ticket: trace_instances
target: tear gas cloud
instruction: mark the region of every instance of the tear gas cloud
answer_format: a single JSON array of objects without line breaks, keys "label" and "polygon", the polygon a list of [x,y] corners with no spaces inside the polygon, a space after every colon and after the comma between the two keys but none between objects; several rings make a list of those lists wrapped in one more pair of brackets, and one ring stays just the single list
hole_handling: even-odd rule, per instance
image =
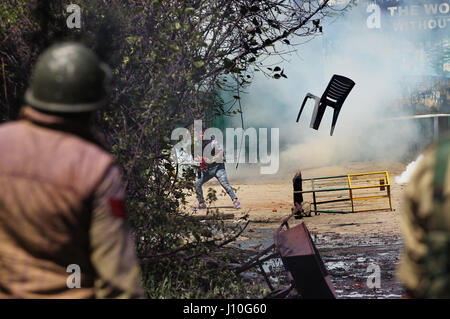
[{"label": "tear gas cloud", "polygon": [[[289,79],[269,79],[257,73],[251,86],[243,97],[245,127],[280,127],[280,167],[277,177],[291,177],[296,170],[359,161],[376,161],[393,160],[407,163],[414,158],[423,146],[429,142],[419,126],[417,120],[387,120],[395,116],[411,115],[412,111],[407,108],[399,109],[398,102],[400,95],[404,90],[402,84],[407,76],[430,74],[429,67],[414,60],[414,56],[408,53],[422,40],[418,34],[416,40],[413,33],[405,33],[382,29],[363,30],[369,14],[364,10],[355,8],[341,17],[321,22],[324,33],[297,47],[298,51],[286,57],[287,61],[272,60],[284,69]],[[303,99],[308,92],[320,97],[324,91],[333,74],[343,75],[352,79],[356,84],[342,107],[333,136],[329,136],[333,108],[327,108],[318,131],[309,128],[314,103],[309,98],[298,124],[295,121]],[[276,176],[261,176],[252,164],[241,164],[236,171],[230,164],[229,175],[233,178],[249,178],[253,180],[264,178],[273,178]],[[234,118],[231,126],[240,127],[240,119]],[[338,26],[344,19],[346,27]],[[388,10],[380,14],[389,14]],[[366,8],[368,4],[360,3]]]},{"label": "tear gas cloud", "polygon": [[408,183],[415,168],[419,162],[423,159],[423,155],[421,153],[417,158],[417,159],[408,164],[405,170],[400,176],[396,176],[395,178],[395,182],[399,184],[401,184]]}]

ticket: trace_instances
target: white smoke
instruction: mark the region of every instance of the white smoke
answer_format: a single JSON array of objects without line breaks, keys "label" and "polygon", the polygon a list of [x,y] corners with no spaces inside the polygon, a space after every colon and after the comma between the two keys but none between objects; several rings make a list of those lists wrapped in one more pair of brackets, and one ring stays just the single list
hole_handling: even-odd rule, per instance
[{"label": "white smoke", "polygon": [[408,183],[418,163],[423,159],[423,155],[421,153],[415,160],[408,164],[405,170],[400,176],[396,176],[395,178],[395,182],[399,184],[403,184]]},{"label": "white smoke", "polygon": [[[405,92],[404,80],[412,75],[428,74],[428,67],[419,63],[413,54],[423,41],[419,35],[378,29],[367,30],[360,22],[366,20],[368,15],[364,10],[356,10],[336,19],[346,19],[345,28],[337,27],[334,21],[322,21],[324,33],[330,32],[326,42],[320,35],[308,42],[297,47],[298,51],[282,63],[274,59],[273,64],[284,68],[288,78],[276,80],[257,75],[248,91],[241,99],[245,107],[244,112],[245,128],[252,127],[280,128],[280,168],[277,175],[284,178],[299,169],[336,165],[359,161],[390,161],[409,162],[430,140],[431,125],[425,120],[392,120],[391,118],[411,115],[414,111],[407,108],[400,108],[399,100],[415,92]],[[318,131],[309,128],[314,102],[309,100],[298,123],[295,122],[302,100],[308,92],[321,97],[333,73],[351,78],[356,84],[342,107],[333,136],[329,136],[333,109],[327,108]],[[230,170],[231,175],[237,177],[262,178],[248,165],[240,165],[238,170]],[[230,125],[240,128],[240,119],[236,118]]]}]

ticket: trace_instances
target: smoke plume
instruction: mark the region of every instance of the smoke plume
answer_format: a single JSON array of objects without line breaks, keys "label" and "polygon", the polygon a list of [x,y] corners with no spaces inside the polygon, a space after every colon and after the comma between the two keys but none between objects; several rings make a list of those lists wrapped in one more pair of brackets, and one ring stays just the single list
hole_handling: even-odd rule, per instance
[{"label": "smoke plume", "polygon": [[[273,63],[285,69],[288,79],[272,80],[256,73],[254,82],[242,99],[245,109],[244,118],[246,127],[278,127],[280,131],[280,167],[277,177],[292,176],[296,170],[359,161],[375,161],[394,160],[406,163],[415,157],[422,146],[427,142],[421,127],[416,120],[392,120],[393,117],[411,115],[411,110],[399,108],[399,101],[404,91],[402,84],[412,73],[425,74],[429,71],[425,65],[421,67],[416,63],[414,69],[407,67],[412,63],[408,59],[409,48],[422,40],[419,35],[414,39],[409,32],[407,40],[405,33],[379,30],[365,30],[366,26],[360,24],[369,17],[365,10],[353,9],[342,17],[322,22],[324,33],[297,47],[297,53],[287,56],[288,61],[277,64],[278,60],[273,59]],[[330,136],[332,109],[328,107],[318,131],[309,128],[314,102],[309,99],[298,124],[295,122],[301,103],[307,93],[321,96],[333,74],[338,74],[351,78],[356,84],[343,106],[333,136]],[[254,180],[270,177],[260,175],[253,165],[248,164],[239,166],[238,171],[229,163],[229,175],[235,178],[250,178]],[[239,118],[227,124],[240,128]],[[345,27],[337,26],[345,18]]]}]

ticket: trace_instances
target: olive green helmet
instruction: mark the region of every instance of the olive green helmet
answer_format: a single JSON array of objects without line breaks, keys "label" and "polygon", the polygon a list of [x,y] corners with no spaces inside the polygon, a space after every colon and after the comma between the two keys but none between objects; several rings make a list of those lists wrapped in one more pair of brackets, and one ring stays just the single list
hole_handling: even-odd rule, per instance
[{"label": "olive green helmet", "polygon": [[93,111],[102,107],[107,102],[109,93],[109,85],[111,77],[111,70],[107,65],[99,61],[93,51],[80,44],[72,42],[66,42],[54,45],[45,50],[39,57],[32,73],[31,81],[30,85],[25,94],[25,102],[35,108],[49,112],[66,113],[76,113]]}]

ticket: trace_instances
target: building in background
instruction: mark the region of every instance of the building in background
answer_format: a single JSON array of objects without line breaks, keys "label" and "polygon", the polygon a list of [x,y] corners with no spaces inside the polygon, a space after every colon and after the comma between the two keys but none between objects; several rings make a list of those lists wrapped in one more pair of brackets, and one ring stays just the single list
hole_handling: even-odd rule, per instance
[{"label": "building in background", "polygon": [[[450,0],[359,0],[346,14],[345,18],[336,18],[323,33],[323,40],[325,60],[328,66],[339,63],[343,56],[351,57],[362,52],[354,46],[366,39],[371,39],[372,43],[370,50],[379,54],[388,54],[397,73],[401,75],[397,80],[398,84],[396,95],[388,107],[390,117],[402,120],[409,120],[413,119],[419,121],[424,133],[436,138],[449,131],[450,109]],[[338,9],[344,6],[349,0],[332,0],[332,5]],[[373,56],[368,54],[366,63],[377,63],[372,60]]]}]

